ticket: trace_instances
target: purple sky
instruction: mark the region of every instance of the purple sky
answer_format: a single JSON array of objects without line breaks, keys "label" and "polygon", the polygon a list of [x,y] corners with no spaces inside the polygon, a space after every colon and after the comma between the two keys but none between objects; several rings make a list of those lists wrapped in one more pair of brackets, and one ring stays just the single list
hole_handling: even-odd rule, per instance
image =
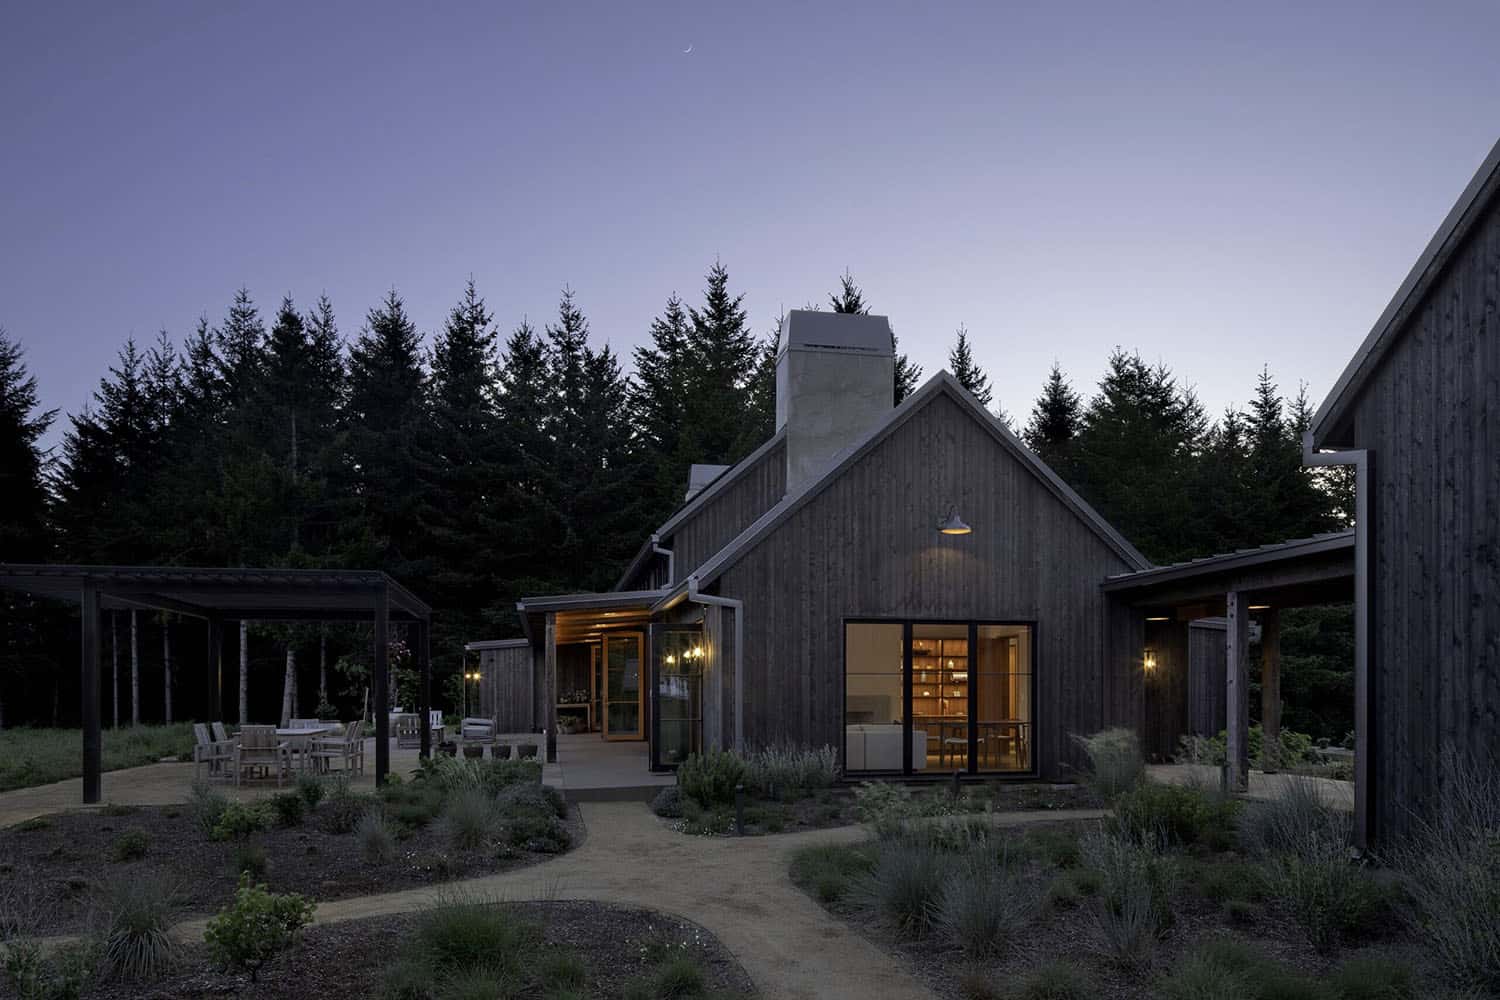
[{"label": "purple sky", "polygon": [[201,313],[217,323],[242,283],[268,313],[287,292],[305,306],[326,289],[350,337],[385,289],[397,287],[422,331],[433,332],[471,272],[503,326],[551,318],[562,285],[571,283],[599,338],[628,354],[672,290],[696,302],[707,266],[721,256],[760,333],[780,310],[822,300],[848,267],[928,374],[942,366],[956,326],[964,322],[1007,410],[1023,417],[1054,358],[1088,391],[1114,343],[1169,362],[1215,412],[1244,398],[1263,361],[1287,384],[1304,379],[1319,402],[1495,139],[1500,4],[1224,4],[1182,3],[875,5],[653,4],[34,4],[9,6],[0,35],[0,323],[25,344],[46,405],[77,410],[126,336],[183,338]]}]

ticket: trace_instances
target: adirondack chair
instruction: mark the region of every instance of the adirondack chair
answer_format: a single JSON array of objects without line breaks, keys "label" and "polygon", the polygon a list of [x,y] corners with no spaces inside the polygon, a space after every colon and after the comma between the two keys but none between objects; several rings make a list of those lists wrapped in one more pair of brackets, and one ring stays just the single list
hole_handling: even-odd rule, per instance
[{"label": "adirondack chair", "polygon": [[284,778],[290,776],[291,764],[289,744],[278,739],[274,726],[244,726],[236,741],[233,762],[236,786],[240,784],[247,770],[253,772],[257,770],[273,771],[279,788]]},{"label": "adirondack chair", "polygon": [[343,773],[364,773],[364,743],[359,720],[347,724],[344,733],[340,736],[315,739],[308,754],[318,772],[328,773],[333,770],[332,764],[338,762]]},{"label": "adirondack chair", "polygon": [[413,713],[402,713],[396,717],[395,722],[396,744],[398,748],[415,748],[420,746],[421,740],[421,733],[419,716]]},{"label": "adirondack chair", "polygon": [[203,723],[194,723],[193,728],[195,743],[193,751],[194,773],[195,780],[199,779],[206,765],[209,779],[227,777],[226,765],[232,762],[234,754],[234,741],[215,741],[210,734],[209,727]]},{"label": "adirondack chair", "polygon": [[212,736],[215,742],[233,742],[223,722],[217,721],[210,724]]}]

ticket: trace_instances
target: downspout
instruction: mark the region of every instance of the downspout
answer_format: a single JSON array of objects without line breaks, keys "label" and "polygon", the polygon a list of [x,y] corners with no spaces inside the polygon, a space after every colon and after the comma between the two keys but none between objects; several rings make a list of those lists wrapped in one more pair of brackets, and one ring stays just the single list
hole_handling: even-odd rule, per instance
[{"label": "downspout", "polygon": [[731,608],[735,613],[734,630],[734,660],[733,713],[735,733],[734,748],[737,752],[744,753],[743,722],[743,600],[700,593],[697,575],[690,575],[687,579],[687,598],[690,602],[702,605]]},{"label": "downspout", "polygon": [[665,556],[667,560],[667,578],[665,586],[670,588],[675,582],[675,563],[673,551],[660,546],[660,535],[653,533],[650,538],[653,553]]},{"label": "downspout", "polygon": [[[1317,451],[1310,430],[1303,433],[1303,464],[1312,468],[1351,464],[1355,470],[1355,670],[1355,844],[1362,849],[1368,849],[1372,816],[1373,767],[1372,742],[1374,722],[1372,651],[1369,639],[1373,599],[1370,570],[1372,553],[1371,489],[1373,454],[1365,449]],[[1376,742],[1373,753],[1380,750]]]}]

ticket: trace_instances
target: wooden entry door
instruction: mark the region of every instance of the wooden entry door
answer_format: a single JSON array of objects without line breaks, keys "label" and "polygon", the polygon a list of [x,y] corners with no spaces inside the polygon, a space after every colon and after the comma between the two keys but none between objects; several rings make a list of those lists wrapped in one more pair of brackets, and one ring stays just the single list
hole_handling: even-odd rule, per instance
[{"label": "wooden entry door", "polygon": [[603,671],[603,735],[608,740],[639,740],[643,738],[643,634],[637,633],[608,634],[601,638]]}]

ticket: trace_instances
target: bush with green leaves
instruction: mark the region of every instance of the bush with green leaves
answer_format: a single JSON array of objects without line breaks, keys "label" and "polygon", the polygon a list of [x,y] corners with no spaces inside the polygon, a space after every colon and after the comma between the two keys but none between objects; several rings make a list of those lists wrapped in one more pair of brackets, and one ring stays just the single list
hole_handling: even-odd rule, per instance
[{"label": "bush with green leaves", "polygon": [[282,827],[292,827],[301,825],[307,808],[306,801],[301,794],[295,791],[276,794],[268,801],[277,824]]},{"label": "bush with green leaves", "polygon": [[231,855],[231,869],[237,881],[245,873],[256,879],[264,878],[268,868],[268,857],[264,848],[258,844],[247,842],[238,842]]},{"label": "bush with green leaves", "polygon": [[1406,963],[1388,955],[1372,954],[1356,956],[1345,961],[1328,976],[1328,983],[1339,1000],[1410,1000],[1415,994],[1416,983],[1412,968]]},{"label": "bush with green leaves", "polygon": [[858,880],[869,873],[876,860],[876,853],[870,844],[828,844],[803,847],[793,854],[790,867],[790,876],[793,882],[826,906],[836,906],[844,902]]},{"label": "bush with green leaves", "polygon": [[1315,947],[1322,952],[1331,952],[1341,935],[1372,927],[1386,911],[1386,894],[1370,873],[1353,862],[1346,846],[1315,837],[1299,849],[1276,856],[1266,865],[1266,882],[1270,895],[1284,905]]},{"label": "bush with green leaves", "polygon": [[1085,1000],[1095,995],[1095,989],[1088,975],[1076,963],[1054,960],[1042,964],[1022,974],[1010,996],[1014,1000]]},{"label": "bush with green leaves", "polygon": [[379,806],[379,800],[376,796],[355,791],[346,779],[334,779],[327,783],[323,804],[318,811],[319,822],[326,832],[338,835],[352,832],[365,814],[371,809]]},{"label": "bush with green leaves", "polygon": [[397,851],[397,840],[394,829],[380,809],[371,809],[357,823],[354,833],[362,859],[371,864],[383,864],[395,859]]},{"label": "bush with green leaves", "polygon": [[16,939],[0,944],[0,970],[15,996],[23,1000],[78,1000],[90,982],[95,979],[99,963],[98,946],[92,938],[45,950],[40,943],[32,939]]},{"label": "bush with green leaves", "polygon": [[141,859],[147,855],[151,839],[145,830],[133,828],[124,831],[114,838],[108,849],[108,856],[111,861],[117,863]]},{"label": "bush with green leaves", "polygon": [[1408,927],[1426,947],[1450,983],[1500,996],[1500,776],[1449,749],[1444,752],[1443,780],[1435,810],[1405,842],[1396,845],[1390,859],[1411,905],[1404,912]]},{"label": "bush with green leaves", "polygon": [[511,911],[491,900],[461,894],[441,898],[437,904],[420,917],[412,942],[412,953],[441,976],[448,971],[481,966],[500,974],[520,978],[533,962],[542,940],[541,929],[534,923],[517,917]]},{"label": "bush with green leaves", "polygon": [[1111,830],[1142,842],[1149,838],[1161,838],[1167,845],[1178,846],[1201,844],[1217,850],[1227,850],[1233,843],[1240,804],[1233,798],[1195,784],[1167,784],[1143,780],[1115,797],[1108,826]]},{"label": "bush with green leaves", "polygon": [[323,798],[325,780],[317,775],[304,772],[297,776],[295,784],[296,793],[302,798],[308,811],[315,810]]},{"label": "bush with green leaves", "polygon": [[253,803],[231,802],[225,809],[210,833],[210,839],[215,841],[242,840],[255,833],[269,829],[274,824],[274,815],[269,807],[259,802]]},{"label": "bush with green leaves", "polygon": [[1157,942],[1172,926],[1174,919],[1171,901],[1178,879],[1175,860],[1158,852],[1161,845],[1099,830],[1080,838],[1080,853],[1083,864],[1100,875],[1099,895],[1094,908],[1095,928],[1105,952],[1118,964],[1126,968],[1141,968],[1150,962]]},{"label": "bush with green leaves", "polygon": [[104,894],[105,921],[101,943],[101,966],[112,977],[134,980],[152,979],[173,965],[178,957],[178,946],[169,931],[176,909],[172,891],[161,879],[128,878],[108,885]]},{"label": "bush with green leaves", "polygon": [[191,788],[187,805],[188,811],[193,822],[205,836],[210,836],[230,803],[228,798],[221,792],[204,782],[195,780]]},{"label": "bush with green leaves", "polygon": [[533,759],[491,759],[450,757],[445,754],[436,754],[422,762],[416,777],[419,782],[440,788],[446,794],[464,790],[477,789],[494,795],[510,785],[541,783],[542,763]]},{"label": "bush with green leaves", "polygon": [[677,770],[677,782],[684,795],[705,806],[733,803],[737,786],[742,785],[745,775],[745,762],[733,751],[710,748],[700,753],[690,754]]},{"label": "bush with green leaves", "polygon": [[[1264,757],[1265,748],[1264,731],[1258,723],[1249,728],[1247,742],[1247,755],[1252,765],[1274,769],[1287,768],[1319,761],[1323,757],[1315,750],[1313,738],[1306,734],[1282,728],[1277,746],[1278,752],[1270,761]],[[1185,736],[1180,739],[1178,753],[1174,756],[1177,762],[1223,767],[1227,759],[1227,732],[1222,730],[1215,737]]]},{"label": "bush with green leaves", "polygon": [[882,837],[899,835],[904,828],[906,821],[918,814],[918,805],[907,788],[894,783],[866,781],[860,783],[854,790],[856,818],[869,825]]},{"label": "bush with green leaves", "polygon": [[1353,827],[1351,814],[1333,804],[1324,793],[1318,779],[1288,775],[1274,798],[1251,801],[1245,805],[1238,823],[1238,841],[1247,852],[1264,857],[1269,857],[1302,851],[1312,844],[1332,844],[1347,848],[1352,842]]},{"label": "bush with green leaves", "polygon": [[480,787],[470,787],[449,793],[441,820],[446,838],[454,848],[461,850],[476,850],[492,844],[499,839],[502,817],[496,801],[492,794]]},{"label": "bush with green leaves", "polygon": [[767,747],[744,756],[745,771],[743,781],[747,790],[756,795],[787,799],[798,799],[835,784],[839,775],[837,753],[831,745],[813,749],[790,745]]},{"label": "bush with green leaves", "polygon": [[651,806],[652,811],[658,816],[669,819],[680,819],[683,814],[682,796],[681,789],[674,785],[662,788],[653,799]]},{"label": "bush with green leaves", "polygon": [[1138,737],[1134,730],[1122,727],[1103,730],[1089,736],[1073,736],[1073,740],[1083,749],[1089,764],[1086,779],[1090,787],[1105,801],[1111,801],[1118,795],[1134,787],[1144,776],[1145,761]]},{"label": "bush with green leaves", "polygon": [[224,968],[247,971],[254,983],[263,964],[294,944],[300,931],[311,922],[316,904],[300,895],[271,893],[265,884],[256,884],[247,876],[242,876],[232,902],[209,920],[204,939],[214,960]]},{"label": "bush with green leaves", "polygon": [[952,865],[951,857],[937,848],[928,837],[917,834],[879,840],[875,862],[868,873],[857,884],[852,895],[857,904],[904,936],[920,937],[930,929],[935,911]]}]

